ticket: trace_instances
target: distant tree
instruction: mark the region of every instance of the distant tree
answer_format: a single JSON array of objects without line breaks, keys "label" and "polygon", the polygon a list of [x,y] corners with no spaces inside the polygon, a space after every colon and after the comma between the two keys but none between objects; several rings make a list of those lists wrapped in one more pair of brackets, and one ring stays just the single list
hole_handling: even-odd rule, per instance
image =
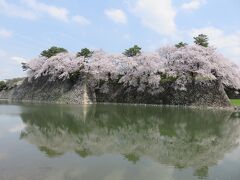
[{"label": "distant tree", "polygon": [[195,39],[194,43],[201,46],[206,47],[208,47],[209,43],[208,40],[208,36],[203,34],[201,34],[196,37],[194,37],[194,41]]},{"label": "distant tree", "polygon": [[88,48],[84,48],[82,49],[81,50],[81,51],[77,53],[77,57],[83,56],[83,57],[87,58],[92,56],[93,52],[94,51],[90,51]]},{"label": "distant tree", "polygon": [[188,44],[183,42],[179,42],[179,43],[174,46],[178,48],[179,48],[187,46]]},{"label": "distant tree", "polygon": [[0,91],[4,90],[7,86],[5,81],[0,81]]},{"label": "distant tree", "polygon": [[125,50],[123,54],[128,57],[133,57],[141,54],[141,48],[139,46],[135,45],[134,46],[130,48]]},{"label": "distant tree", "polygon": [[58,53],[67,52],[68,52],[66,49],[59,47],[54,46],[52,47],[47,50],[42,51],[41,54],[41,55],[46,57],[49,58],[58,54]]}]

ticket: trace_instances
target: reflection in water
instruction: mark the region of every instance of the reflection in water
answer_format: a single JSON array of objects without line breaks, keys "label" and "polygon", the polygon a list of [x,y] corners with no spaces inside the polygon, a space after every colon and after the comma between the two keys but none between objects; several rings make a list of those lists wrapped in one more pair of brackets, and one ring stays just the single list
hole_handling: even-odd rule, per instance
[{"label": "reflection in water", "polygon": [[26,126],[20,137],[35,145],[49,157],[54,157],[63,155],[64,153],[73,151],[83,158],[90,156],[97,156],[105,154],[120,154],[126,159],[136,165],[141,158],[146,157],[161,164],[169,165],[179,169],[188,168],[195,168],[194,175],[203,178],[208,176],[209,167],[216,165],[218,161],[222,160],[225,154],[238,146],[238,142],[240,135],[240,122],[237,114],[226,111],[201,110],[178,108],[156,107],[113,105],[94,105],[78,107],[76,106],[71,107],[59,106],[35,107],[29,108],[21,114],[22,119]]}]

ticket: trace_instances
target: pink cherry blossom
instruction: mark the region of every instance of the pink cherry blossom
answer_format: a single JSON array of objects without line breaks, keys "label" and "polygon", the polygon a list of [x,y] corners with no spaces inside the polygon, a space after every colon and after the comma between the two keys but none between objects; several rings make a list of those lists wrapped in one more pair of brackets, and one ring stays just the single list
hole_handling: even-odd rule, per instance
[{"label": "pink cherry blossom", "polygon": [[76,57],[76,54],[70,53],[61,53],[48,59],[44,57],[39,57],[30,61],[26,66],[28,67],[28,79],[30,80],[35,79],[41,76],[51,76],[49,80],[62,79],[68,79],[73,72],[80,71],[93,76],[96,82],[103,81],[116,80],[126,86],[131,86],[136,87],[140,91],[148,90],[152,94],[162,91],[161,82],[163,78],[174,80],[173,84],[175,89],[186,90],[186,84],[193,81],[197,81],[205,83],[211,83],[211,80],[215,80],[218,79],[222,81],[223,85],[237,89],[240,89],[240,71],[238,67],[219,53],[212,47],[204,47],[196,45],[188,45],[184,47],[178,48],[174,46],[166,46],[153,53],[143,53],[140,55],[133,57],[127,57],[121,54],[108,54],[100,50],[94,52],[92,56],[88,58],[80,57]]}]

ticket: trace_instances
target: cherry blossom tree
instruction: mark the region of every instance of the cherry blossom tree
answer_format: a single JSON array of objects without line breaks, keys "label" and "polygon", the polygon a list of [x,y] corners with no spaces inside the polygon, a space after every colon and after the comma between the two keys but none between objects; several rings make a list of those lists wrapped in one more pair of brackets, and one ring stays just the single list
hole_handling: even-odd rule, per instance
[{"label": "cherry blossom tree", "polygon": [[96,82],[95,86],[101,82],[108,82],[112,80],[129,87],[134,87],[138,89],[138,91],[147,91],[153,94],[162,91],[162,84],[167,81],[172,83],[175,89],[186,90],[186,85],[195,81],[203,83],[211,83],[212,80],[219,80],[227,87],[238,89],[240,89],[240,71],[238,67],[219,53],[212,47],[204,47],[197,45],[188,45],[178,48],[174,46],[166,46],[153,53],[143,53],[137,56],[132,57],[128,57],[121,54],[108,54],[101,50],[95,51],[87,59],[82,56],[77,57],[75,53],[60,53],[52,57],[48,58],[41,56],[32,60],[28,63],[24,64],[24,68],[27,69],[28,77],[29,80],[37,79],[42,76],[50,76],[49,80],[62,79],[62,80],[70,78],[71,74],[79,71],[91,75]]}]

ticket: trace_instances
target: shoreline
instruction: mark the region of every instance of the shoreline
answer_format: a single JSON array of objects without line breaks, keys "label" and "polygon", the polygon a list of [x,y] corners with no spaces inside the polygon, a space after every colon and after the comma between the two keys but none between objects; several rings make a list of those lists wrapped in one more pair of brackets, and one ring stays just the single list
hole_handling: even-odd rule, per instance
[{"label": "shoreline", "polygon": [[240,112],[240,107],[236,106],[223,107],[213,106],[197,106],[189,105],[191,106],[185,105],[177,105],[159,104],[150,104],[132,103],[120,103],[106,102],[88,103],[83,104],[69,103],[57,102],[51,101],[53,102],[48,101],[44,101],[28,100],[23,100],[17,101],[19,100],[0,99],[0,103],[3,102],[5,102],[13,104],[18,103],[36,104],[40,104],[59,105],[69,105],[73,106],[96,105],[115,105],[113,106],[119,105],[126,106],[126,105],[130,106],[155,107],[163,107],[182,108],[196,109],[205,110],[218,110],[229,111],[233,111]]}]

